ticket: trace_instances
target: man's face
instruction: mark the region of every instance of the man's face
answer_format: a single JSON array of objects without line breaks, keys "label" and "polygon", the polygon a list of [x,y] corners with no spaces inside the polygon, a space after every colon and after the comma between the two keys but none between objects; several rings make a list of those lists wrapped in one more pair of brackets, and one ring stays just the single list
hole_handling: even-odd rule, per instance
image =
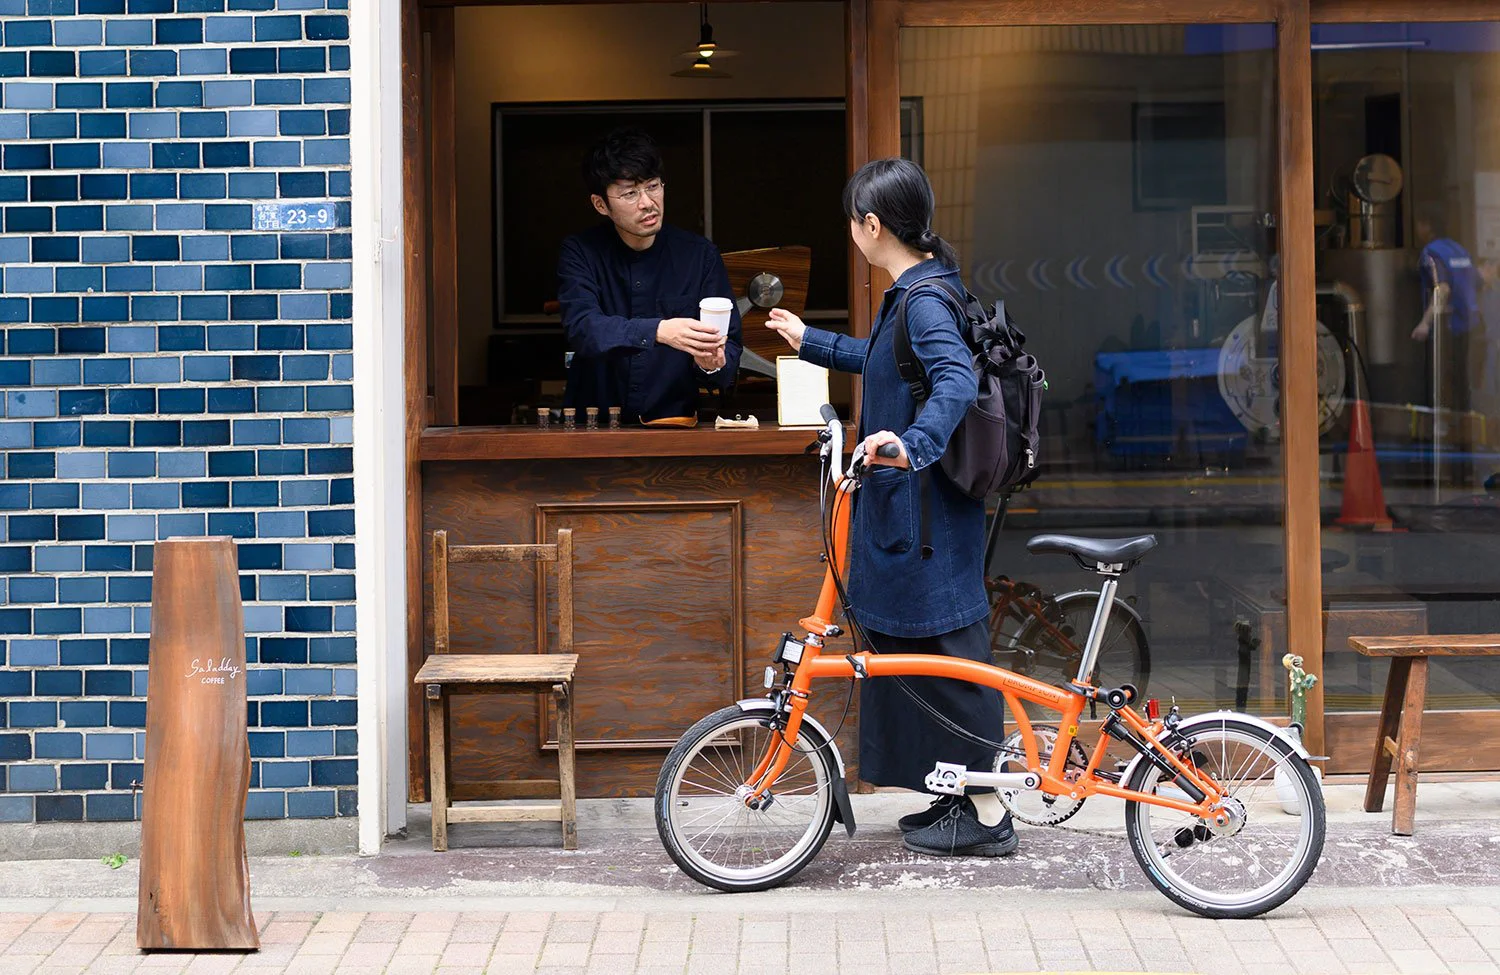
[{"label": "man's face", "polygon": [[591,198],[597,212],[609,218],[621,233],[646,238],[654,236],[661,228],[664,211],[664,182],[657,178],[640,182],[617,180],[608,187],[604,198],[594,194]]}]

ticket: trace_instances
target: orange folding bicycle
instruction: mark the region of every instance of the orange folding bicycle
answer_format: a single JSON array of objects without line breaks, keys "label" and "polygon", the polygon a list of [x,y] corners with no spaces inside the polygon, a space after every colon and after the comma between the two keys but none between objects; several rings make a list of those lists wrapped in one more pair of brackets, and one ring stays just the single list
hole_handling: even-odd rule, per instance
[{"label": "orange folding bicycle", "polygon": [[[1118,581],[1157,543],[1153,536],[1102,540],[1044,534],[1028,543],[1032,553],[1065,553],[1103,577],[1098,608],[1076,678],[1058,687],[992,665],[937,655],[881,654],[876,648],[841,654],[827,645],[846,631],[832,621],[838,603],[855,631],[843,589],[851,494],[865,466],[859,452],[841,473],[843,425],[826,405],[821,454],[828,481],[820,481],[828,568],[814,615],[799,622],[806,636],[783,635],[766,670],[767,696],[723,708],[695,723],[670,750],[657,781],[654,806],[659,834],[668,853],[687,876],[725,892],[763,890],[790,880],[818,854],[837,820],[853,835],[855,823],[834,734],[808,713],[814,679],[883,679],[911,675],[938,676],[990,686],[1002,692],[1017,731],[997,746],[993,769],[970,769],[938,761],[925,783],[932,792],[961,795],[967,786],[994,787],[1026,822],[1055,824],[1072,815],[1090,795],[1125,799],[1125,828],[1132,852],[1154,886],[1182,907],[1211,918],[1253,917],[1283,904],[1303,886],[1316,867],[1324,844],[1326,817],[1322,793],[1299,745],[1257,717],[1224,711],[1182,718],[1174,704],[1163,718],[1153,700],[1142,714],[1134,708],[1134,687],[1096,688],[1088,682]],[[1091,755],[1076,740],[1081,713],[1091,700],[1108,708]],[[1057,725],[1032,724],[1020,701],[1043,706],[1060,714]],[[1106,756],[1113,742],[1134,755],[1122,771]]]}]

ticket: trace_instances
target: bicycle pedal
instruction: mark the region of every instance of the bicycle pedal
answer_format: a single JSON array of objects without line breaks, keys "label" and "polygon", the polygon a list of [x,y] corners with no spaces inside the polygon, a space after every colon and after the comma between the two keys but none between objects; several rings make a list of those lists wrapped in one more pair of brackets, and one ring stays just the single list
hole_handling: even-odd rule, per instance
[{"label": "bicycle pedal", "polygon": [[924,784],[929,792],[950,795],[963,795],[966,787],[968,770],[966,766],[947,763],[937,762],[933,771],[926,776]]}]

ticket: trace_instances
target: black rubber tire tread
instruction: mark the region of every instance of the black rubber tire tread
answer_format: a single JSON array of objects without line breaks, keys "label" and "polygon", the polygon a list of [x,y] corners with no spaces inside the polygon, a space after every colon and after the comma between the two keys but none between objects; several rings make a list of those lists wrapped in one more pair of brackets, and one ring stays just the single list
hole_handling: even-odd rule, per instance
[{"label": "black rubber tire tread", "polygon": [[[734,704],[705,716],[685,732],[667,755],[656,783],[653,805],[654,815],[660,839],[667,853],[682,872],[702,885],[731,893],[767,890],[785,883],[815,858],[825,843],[835,822],[836,804],[831,794],[823,821],[817,828],[817,839],[802,855],[768,878],[748,883],[720,878],[704,872],[681,850],[668,822],[671,780],[676,767],[703,736],[714,733],[723,726],[746,718],[769,719],[770,711],[746,711]],[[803,721],[799,732],[798,745],[810,748],[809,759],[823,763],[825,773],[830,784],[841,774],[825,737],[809,722]]]},{"label": "black rubber tire tread", "polygon": [[[1229,727],[1265,741],[1290,759],[1287,767],[1301,778],[1311,799],[1311,805],[1303,814],[1311,816],[1313,837],[1303,862],[1287,883],[1261,899],[1239,908],[1227,908],[1201,903],[1179,892],[1156,873],[1146,850],[1151,841],[1149,837],[1142,837],[1136,814],[1138,802],[1127,799],[1125,819],[1127,838],[1137,862],[1153,885],[1173,902],[1198,915],[1213,919],[1243,919],[1257,917],[1282,905],[1301,890],[1319,864],[1326,835],[1326,807],[1320,784],[1309,765],[1286,741],[1255,724],[1226,717],[1221,724],[1215,722],[1214,727]],[[1142,758],[1126,787],[1142,789],[1153,767]]]}]

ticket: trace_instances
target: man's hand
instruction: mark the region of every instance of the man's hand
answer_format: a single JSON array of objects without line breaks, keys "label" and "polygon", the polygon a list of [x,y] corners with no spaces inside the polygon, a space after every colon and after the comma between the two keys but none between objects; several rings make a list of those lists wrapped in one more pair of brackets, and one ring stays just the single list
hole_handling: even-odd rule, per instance
[{"label": "man's hand", "polygon": [[778,332],[794,351],[800,351],[800,347],[806,327],[799,317],[783,309],[775,308],[770,311],[768,316],[767,327]]},{"label": "man's hand", "polygon": [[705,373],[710,373],[722,368],[727,364],[725,348],[721,345],[715,352],[708,355],[695,355],[694,360],[698,367]]},{"label": "man's hand", "polygon": [[722,351],[727,339],[712,328],[695,319],[675,318],[662,320],[658,325],[656,337],[657,342],[685,352],[697,358],[717,355],[722,359]]},{"label": "man's hand", "polygon": [[1431,324],[1429,318],[1424,318],[1414,330],[1411,335],[1412,340],[1419,342],[1425,341],[1429,337]]}]

